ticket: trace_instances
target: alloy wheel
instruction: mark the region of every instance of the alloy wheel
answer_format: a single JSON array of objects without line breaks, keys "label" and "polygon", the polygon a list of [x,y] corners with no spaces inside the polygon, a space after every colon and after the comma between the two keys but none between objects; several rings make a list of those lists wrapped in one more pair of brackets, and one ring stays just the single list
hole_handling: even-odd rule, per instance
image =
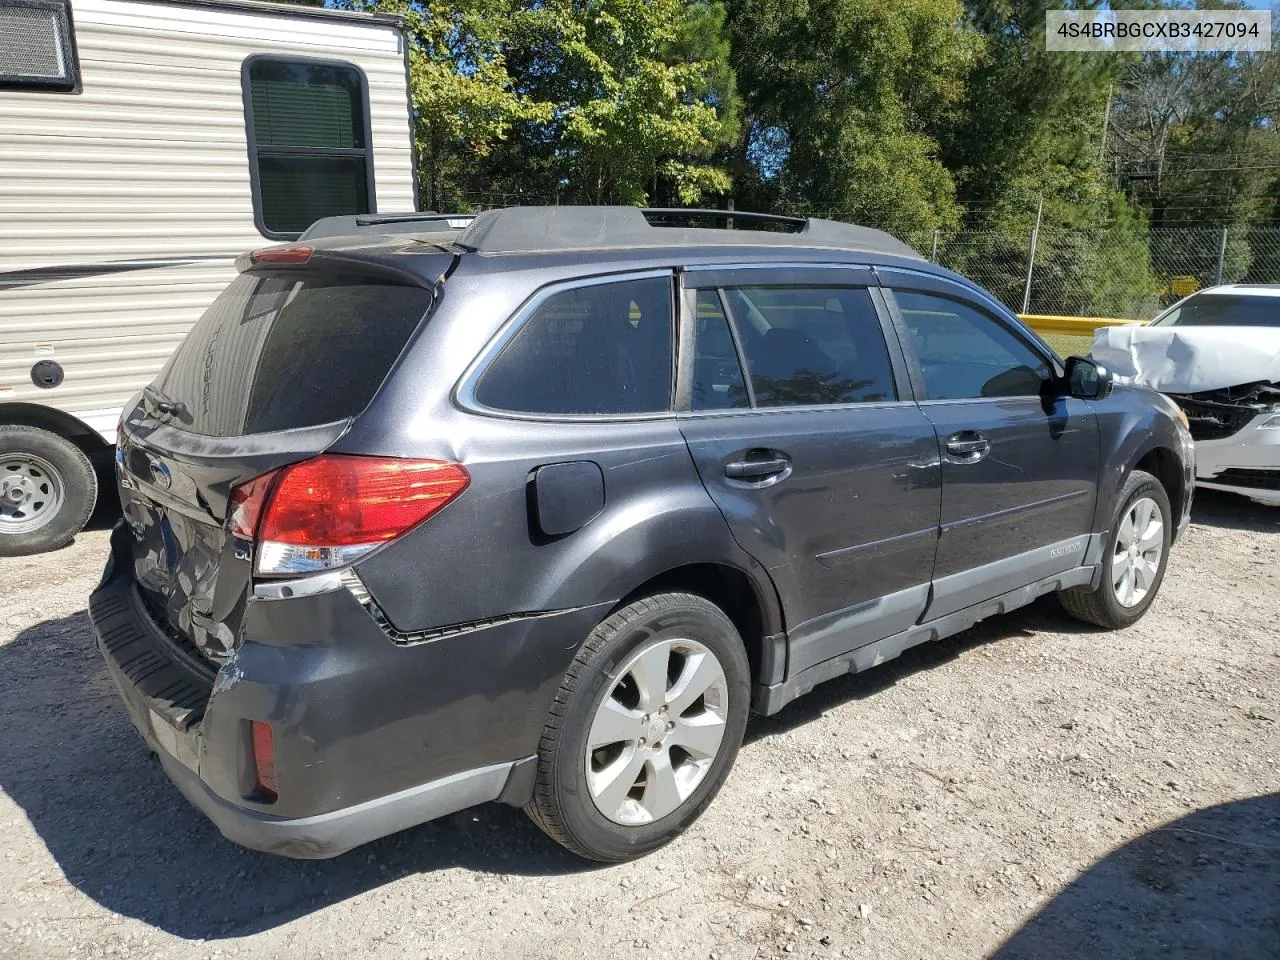
[{"label": "alloy wheel", "polygon": [[595,712],[587,739],[585,760],[587,788],[598,812],[613,822],[626,825],[644,824],[659,820],[676,810],[700,786],[719,752],[725,734],[728,712],[728,685],[723,667],[713,652],[693,639],[665,639],[648,641],[624,662]]},{"label": "alloy wheel", "polygon": [[1164,527],[1162,513],[1158,504],[1152,498],[1144,497],[1135,501],[1125,513],[1117,531],[1112,568],[1113,591],[1120,604],[1131,609],[1143,601],[1155,584],[1164,548]]}]

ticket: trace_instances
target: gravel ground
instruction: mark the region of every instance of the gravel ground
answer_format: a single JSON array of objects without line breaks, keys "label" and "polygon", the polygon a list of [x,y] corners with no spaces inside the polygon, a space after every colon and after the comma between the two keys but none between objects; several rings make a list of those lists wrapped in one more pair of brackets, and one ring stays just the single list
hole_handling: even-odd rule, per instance
[{"label": "gravel ground", "polygon": [[1115,635],[1092,631],[1066,618],[1051,599],[861,675],[831,682],[772,718],[754,720],[732,777],[707,814],[684,838],[641,862],[610,868],[591,867],[558,850],[515,810],[492,804],[392,837],[328,862],[294,862],[242,850],[225,841],[172,789],[133,731],[94,650],[84,608],[105,554],[106,531],[92,531],[56,555],[0,561],[0,956],[201,958],[688,957],[702,958],[835,957],[1280,957],[1280,514],[1224,495],[1202,494],[1191,530],[1175,550],[1162,595],[1141,624]]}]

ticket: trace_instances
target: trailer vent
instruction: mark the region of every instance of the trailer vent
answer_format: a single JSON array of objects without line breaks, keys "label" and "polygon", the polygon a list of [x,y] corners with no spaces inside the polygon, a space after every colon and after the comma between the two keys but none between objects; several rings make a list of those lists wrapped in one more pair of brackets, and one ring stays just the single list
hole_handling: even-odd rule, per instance
[{"label": "trailer vent", "polygon": [[70,4],[69,0],[0,0],[0,89],[41,90],[64,92],[80,92],[80,81]]}]

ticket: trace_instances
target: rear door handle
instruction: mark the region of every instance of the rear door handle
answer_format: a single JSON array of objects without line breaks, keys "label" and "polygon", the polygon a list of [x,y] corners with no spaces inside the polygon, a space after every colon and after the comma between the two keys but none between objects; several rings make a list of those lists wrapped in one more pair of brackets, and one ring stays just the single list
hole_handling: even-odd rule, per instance
[{"label": "rear door handle", "polygon": [[728,478],[747,480],[757,480],[767,478],[783,472],[789,468],[791,464],[790,459],[785,457],[773,457],[768,459],[752,460],[742,460],[727,462],[724,466],[724,473]]},{"label": "rear door handle", "polygon": [[952,435],[947,440],[945,445],[948,453],[955,459],[961,462],[976,462],[982,459],[990,451],[991,443],[977,431],[963,431]]}]

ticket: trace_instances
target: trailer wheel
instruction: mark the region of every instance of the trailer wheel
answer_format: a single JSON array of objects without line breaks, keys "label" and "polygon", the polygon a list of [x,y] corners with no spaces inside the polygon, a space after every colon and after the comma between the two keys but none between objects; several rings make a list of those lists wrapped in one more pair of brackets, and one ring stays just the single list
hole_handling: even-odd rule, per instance
[{"label": "trailer wheel", "polygon": [[84,452],[71,442],[49,431],[25,425],[0,425],[0,556],[18,556],[53,550],[69,544],[89,519],[97,500],[97,479],[91,464]]}]

